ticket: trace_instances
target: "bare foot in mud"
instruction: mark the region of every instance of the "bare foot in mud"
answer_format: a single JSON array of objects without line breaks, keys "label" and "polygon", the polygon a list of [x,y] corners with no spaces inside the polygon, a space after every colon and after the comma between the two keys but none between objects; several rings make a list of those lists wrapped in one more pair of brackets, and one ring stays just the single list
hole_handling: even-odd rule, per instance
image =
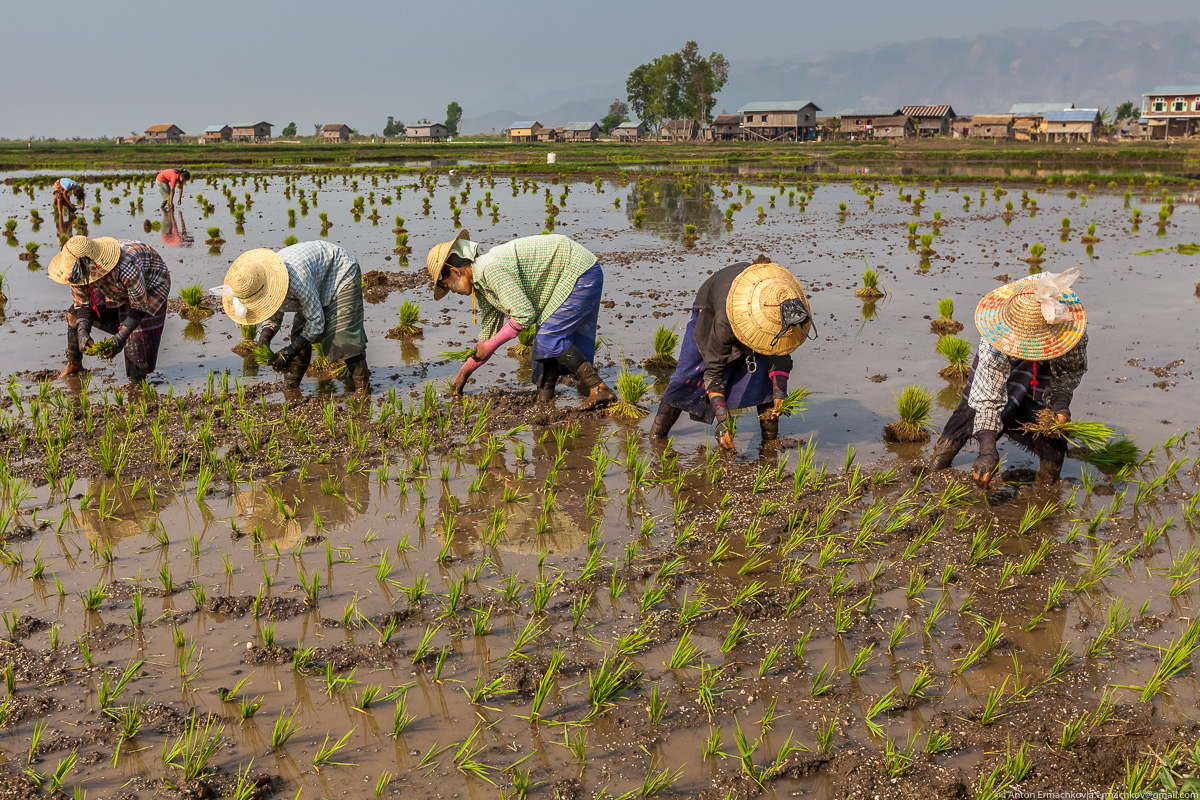
[{"label": "bare foot in mud", "polygon": [[73,375],[79,375],[85,373],[86,371],[81,364],[68,363],[58,377],[60,379],[65,379]]}]

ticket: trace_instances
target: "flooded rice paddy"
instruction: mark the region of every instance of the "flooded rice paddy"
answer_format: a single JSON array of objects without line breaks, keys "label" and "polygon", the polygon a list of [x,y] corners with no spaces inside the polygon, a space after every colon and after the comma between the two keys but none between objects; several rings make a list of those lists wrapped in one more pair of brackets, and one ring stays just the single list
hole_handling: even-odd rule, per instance
[{"label": "flooded rice paddy", "polygon": [[[369,273],[367,320],[373,393],[347,394],[337,379],[305,381],[300,396],[284,396],[274,372],[232,352],[241,335],[221,313],[194,323],[170,314],[156,378],[130,393],[118,362],[70,385],[49,380],[61,369],[67,292],[44,277],[58,239],[48,187],[9,186],[0,196],[0,220],[12,218],[0,359],[7,384],[0,435],[6,454],[0,485],[4,678],[1,797],[30,797],[56,790],[91,797],[998,797],[1009,791],[1160,788],[1196,770],[1197,532],[1196,284],[1200,214],[1190,185],[1043,183],[901,183],[867,174],[854,183],[752,183],[721,175],[604,175],[597,182],[494,176],[462,166],[455,174],[360,170],[199,176],[174,214],[161,213],[149,182],[91,178],[83,218],[89,234],[146,240],[168,260],[175,286],[215,286],[241,251],[323,235],[349,248]],[[422,269],[427,248],[454,235],[452,194],[463,226],[486,247],[548,225],[596,252],[606,272],[599,367],[611,381],[623,367],[639,374],[659,324],[682,332],[693,292],[713,269],[764,254],[792,269],[809,290],[819,332],[797,352],[792,382],[813,392],[803,414],[782,420],[783,442],[762,447],[752,418],[741,417],[735,458],[713,453],[707,428],[684,418],[668,445],[647,439],[648,421],[578,413],[575,390],[562,386],[554,409],[536,408],[522,358],[499,355],[479,371],[461,401],[444,390],[458,366],[439,355],[474,341],[469,301],[434,305]],[[986,496],[959,470],[921,475],[930,447],[886,445],[880,434],[906,384],[933,392],[937,427],[959,401],[929,325],[947,296],[973,345],[972,310],[982,293],[1029,272],[1029,245],[1041,243],[1046,271],[1082,267],[1077,289],[1090,314],[1090,369],[1072,404],[1076,418],[1108,422],[1137,443],[1146,459],[1115,473],[1070,457],[1059,486],[1031,486],[1032,457],[1001,442],[1004,481]],[[420,338],[387,339],[403,300],[420,303]],[[869,263],[887,296],[869,305],[854,296]],[[396,216],[403,217],[410,255],[397,256]],[[17,261],[27,242],[41,243],[37,262]],[[1165,198],[1174,199],[1168,226],[1154,226]],[[238,227],[224,191],[247,206]],[[224,245],[204,244],[217,225]],[[1096,243],[1079,241],[1094,221]]]}]

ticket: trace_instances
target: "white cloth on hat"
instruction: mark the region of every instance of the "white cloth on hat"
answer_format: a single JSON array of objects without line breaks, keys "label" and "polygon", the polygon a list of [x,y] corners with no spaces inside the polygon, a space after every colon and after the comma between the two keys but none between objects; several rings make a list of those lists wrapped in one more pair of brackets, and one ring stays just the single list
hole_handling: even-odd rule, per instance
[{"label": "white cloth on hat", "polygon": [[220,297],[228,297],[232,299],[232,304],[236,313],[237,317],[244,319],[246,315],[247,309],[240,299],[235,294],[232,288],[227,284],[223,284],[219,286],[210,288],[208,294]]},{"label": "white cloth on hat", "polygon": [[1034,293],[1035,299],[1040,303],[1043,316],[1047,324],[1057,324],[1071,321],[1073,317],[1068,307],[1062,300],[1063,295],[1069,292],[1072,285],[1081,274],[1079,267],[1075,266],[1060,273],[1045,273],[1041,275]]}]

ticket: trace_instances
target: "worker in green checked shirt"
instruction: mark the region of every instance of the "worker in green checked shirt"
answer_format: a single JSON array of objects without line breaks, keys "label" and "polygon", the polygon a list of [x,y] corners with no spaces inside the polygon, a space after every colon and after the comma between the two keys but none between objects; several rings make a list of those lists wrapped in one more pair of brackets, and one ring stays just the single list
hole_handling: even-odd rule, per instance
[{"label": "worker in green checked shirt", "polygon": [[469,240],[466,231],[460,231],[454,240],[439,244],[428,253],[427,264],[437,301],[449,291],[471,296],[481,318],[480,342],[453,382],[454,392],[461,393],[472,373],[506,342],[530,325],[538,326],[532,347],[533,382],[538,386],[538,401],[553,402],[559,372],[572,373],[588,395],[580,406],[583,411],[607,405],[617,398],[593,367],[599,307],[603,288],[603,273],[595,255],[566,236],[550,234],[515,239],[481,254],[479,245]]}]

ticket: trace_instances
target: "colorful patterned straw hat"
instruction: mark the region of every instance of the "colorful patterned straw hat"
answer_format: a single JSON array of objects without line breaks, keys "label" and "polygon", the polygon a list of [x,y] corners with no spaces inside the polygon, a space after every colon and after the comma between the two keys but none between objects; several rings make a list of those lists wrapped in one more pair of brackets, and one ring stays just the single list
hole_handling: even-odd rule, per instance
[{"label": "colorful patterned straw hat", "polygon": [[1073,349],[1083,336],[1088,319],[1079,297],[1069,288],[1079,274],[1078,268],[1074,267],[1060,274],[1047,273],[1018,280],[994,290],[982,298],[975,311],[975,323],[982,337],[1003,353],[1014,358],[1038,361],[1058,358]]},{"label": "colorful patterned straw hat", "polygon": [[61,284],[70,284],[69,278],[79,258],[88,257],[93,263],[90,272],[88,282],[95,281],[115,268],[120,258],[120,244],[116,239],[109,237],[100,237],[92,240],[85,236],[77,235],[68,239],[60,253],[53,258],[48,266],[48,278]]},{"label": "colorful patterned straw hat", "polygon": [[[285,263],[276,252],[266,248],[259,248],[244,253],[235,260],[227,272],[224,282],[231,292],[223,297],[223,306],[227,315],[241,325],[256,324],[270,317],[281,307],[286,296],[289,284],[289,274]],[[245,307],[245,316],[238,316],[234,302],[235,297]]]},{"label": "colorful patterned straw hat", "polygon": [[434,299],[439,300],[447,293],[447,289],[437,286],[443,268],[454,245],[459,240],[468,238],[467,230],[460,230],[454,239],[439,244],[430,250],[427,256],[427,266],[433,285]]},{"label": "colorful patterned straw hat", "polygon": [[[745,345],[755,352],[768,355],[781,355],[790,353],[806,340],[812,325],[809,301],[798,280],[787,270],[778,264],[766,263],[749,266],[734,279],[727,299],[726,310],[734,335]],[[781,333],[781,302],[799,298],[810,318],[801,325],[796,325]]]}]

